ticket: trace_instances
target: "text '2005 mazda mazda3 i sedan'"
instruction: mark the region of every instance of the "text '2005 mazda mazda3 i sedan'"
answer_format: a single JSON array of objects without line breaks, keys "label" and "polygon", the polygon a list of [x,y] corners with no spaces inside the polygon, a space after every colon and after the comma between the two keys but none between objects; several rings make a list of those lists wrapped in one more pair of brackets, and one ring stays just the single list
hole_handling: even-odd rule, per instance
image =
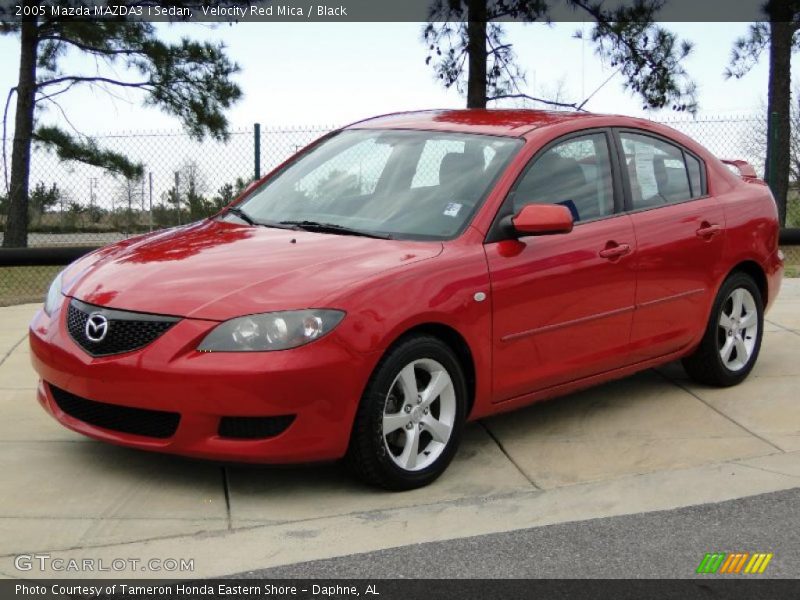
[{"label": "text '2005 mazda mazda3 i sedan'", "polygon": [[208,459],[270,463],[316,462],[343,458],[367,481],[392,490],[427,485],[444,471],[456,451],[464,423],[681,358],[690,376],[704,383],[728,387],[743,380],[753,368],[761,344],[764,312],[778,293],[783,270],[775,202],[748,164],[734,161],[738,174],[694,141],[666,127],[627,117],[517,110],[410,112],[367,120],[326,135],[249,188],[234,204],[206,221],[125,240],[82,257],[57,276],[29,330],[34,365],[41,377],[38,400],[62,424],[82,434],[117,444]]}]

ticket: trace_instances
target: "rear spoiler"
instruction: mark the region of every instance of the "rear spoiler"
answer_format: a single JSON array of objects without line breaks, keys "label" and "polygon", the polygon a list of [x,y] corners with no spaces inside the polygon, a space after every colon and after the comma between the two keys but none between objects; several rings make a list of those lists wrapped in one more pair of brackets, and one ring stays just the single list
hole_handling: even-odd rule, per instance
[{"label": "rear spoiler", "polygon": [[744,160],[731,160],[721,159],[721,163],[735,167],[738,171],[741,178],[746,181],[757,182],[761,182],[760,178],[757,175],[755,170],[751,164]]}]

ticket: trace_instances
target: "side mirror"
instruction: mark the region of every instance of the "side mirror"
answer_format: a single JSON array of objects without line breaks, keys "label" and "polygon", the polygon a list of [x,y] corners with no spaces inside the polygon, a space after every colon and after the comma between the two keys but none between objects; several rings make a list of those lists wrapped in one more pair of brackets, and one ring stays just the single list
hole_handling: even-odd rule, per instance
[{"label": "side mirror", "polygon": [[522,235],[545,235],[567,233],[572,231],[574,223],[570,210],[566,206],[550,204],[530,204],[525,206],[514,216],[510,219],[513,230]]}]

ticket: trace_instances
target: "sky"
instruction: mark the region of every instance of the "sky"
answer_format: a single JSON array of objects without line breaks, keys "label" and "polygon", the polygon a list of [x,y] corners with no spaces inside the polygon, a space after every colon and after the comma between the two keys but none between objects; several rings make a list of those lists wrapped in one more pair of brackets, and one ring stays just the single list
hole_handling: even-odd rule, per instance
[{"label": "sky", "polygon": [[[229,57],[242,67],[236,78],[244,97],[228,113],[232,134],[229,144],[195,143],[181,133],[180,121],[153,108],[142,107],[140,93],[115,88],[113,97],[87,86],[57,97],[64,113],[53,107],[36,113],[40,121],[100,137],[100,146],[120,152],[145,166],[146,179],[154,181],[152,188],[138,190],[138,197],[154,203],[162,201],[175,180],[175,172],[194,162],[203,174],[200,192],[214,194],[223,183],[253,176],[253,123],[262,123],[261,170],[262,174],[329,129],[379,114],[418,109],[463,107],[466,101],[454,89],[444,90],[426,64],[421,23],[270,23],[158,25],[160,35],[166,39],[192,38],[225,42]],[[723,75],[734,39],[747,33],[747,23],[677,23],[664,25],[696,45],[684,66],[697,84],[701,119],[708,117],[730,118],[723,136],[701,123],[684,123],[689,116],[668,110],[643,112],[641,102],[623,89],[621,76],[613,77],[585,106],[593,112],[646,116],[658,120],[679,119],[677,126],[719,154],[741,158],[751,156],[736,141],[748,137],[753,121],[740,118],[756,114],[765,104],[768,74],[766,57],[742,80],[726,80]],[[591,25],[573,22],[553,24],[507,24],[508,41],[513,42],[519,65],[527,75],[526,94],[551,98],[558,88],[563,100],[580,102],[597,89],[614,71],[599,60],[590,41],[574,39],[573,34],[582,27],[588,34]],[[30,181],[49,185],[57,183],[64,198],[85,204],[96,200],[108,206],[132,197],[127,183],[92,166],[60,162],[50,153],[34,151]],[[3,98],[16,81],[18,66],[18,38],[0,35],[0,92]],[[68,54],[61,63],[63,72],[95,75],[95,62],[76,54]],[[135,80],[136,74],[122,71],[108,74]],[[795,57],[792,70],[797,74],[800,58]],[[290,134],[275,130],[292,129]]]},{"label": "sky", "polygon": [[[159,25],[165,38],[187,37],[224,41],[230,57],[243,68],[236,80],[244,91],[244,97],[228,114],[233,127],[248,128],[256,121],[268,126],[341,125],[376,114],[426,108],[463,107],[464,99],[454,90],[444,91],[425,62],[426,49],[421,40],[422,23],[245,23],[233,25]],[[560,23],[550,26],[543,24],[507,24],[508,36],[527,75],[527,94],[549,97],[559,85],[566,100],[583,100],[613,72],[596,57],[591,42],[572,39],[577,29],[591,30],[589,23]],[[765,101],[767,82],[767,56],[742,80],[726,80],[723,75],[734,39],[746,33],[747,23],[677,23],[664,25],[696,45],[684,67],[698,84],[701,115],[727,115],[757,112]],[[60,102],[75,129],[91,134],[133,130],[179,130],[179,121],[154,109],[142,107],[137,93],[117,90],[113,99],[100,91],[86,88],[61,96]],[[641,102],[622,89],[622,78],[616,75],[585,107],[591,111],[643,115]],[[0,88],[4,92],[15,84],[18,65],[17,39],[13,36],[0,36]],[[94,64],[76,55],[68,55],[62,65],[70,71],[93,72]],[[41,120],[64,124],[64,117],[53,108]],[[660,118],[669,117],[669,110],[646,113]],[[794,58],[795,73],[800,59]]]}]

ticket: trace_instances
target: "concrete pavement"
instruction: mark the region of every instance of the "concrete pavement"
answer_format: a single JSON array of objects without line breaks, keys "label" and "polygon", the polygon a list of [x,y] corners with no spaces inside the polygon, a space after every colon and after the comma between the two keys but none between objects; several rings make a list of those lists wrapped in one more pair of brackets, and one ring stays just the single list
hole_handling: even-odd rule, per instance
[{"label": "concrete pavement", "polygon": [[[91,441],[60,427],[38,407],[34,395],[36,378],[30,365],[24,330],[37,305],[0,308],[0,495],[0,528],[0,575],[21,576],[12,563],[16,554],[39,552],[70,558],[194,558],[194,576],[221,575],[398,546],[514,530],[541,525],[667,509],[721,501],[800,486],[800,403],[796,401],[800,377],[800,280],[787,280],[778,303],[768,317],[761,358],[749,380],[729,390],[710,389],[690,382],[677,364],[468,426],[462,447],[448,472],[429,488],[401,494],[382,493],[354,482],[335,465],[303,468],[229,467],[119,448]],[[82,575],[78,573],[27,572],[25,576]],[[150,576],[170,576],[174,573],[146,573]]]}]

